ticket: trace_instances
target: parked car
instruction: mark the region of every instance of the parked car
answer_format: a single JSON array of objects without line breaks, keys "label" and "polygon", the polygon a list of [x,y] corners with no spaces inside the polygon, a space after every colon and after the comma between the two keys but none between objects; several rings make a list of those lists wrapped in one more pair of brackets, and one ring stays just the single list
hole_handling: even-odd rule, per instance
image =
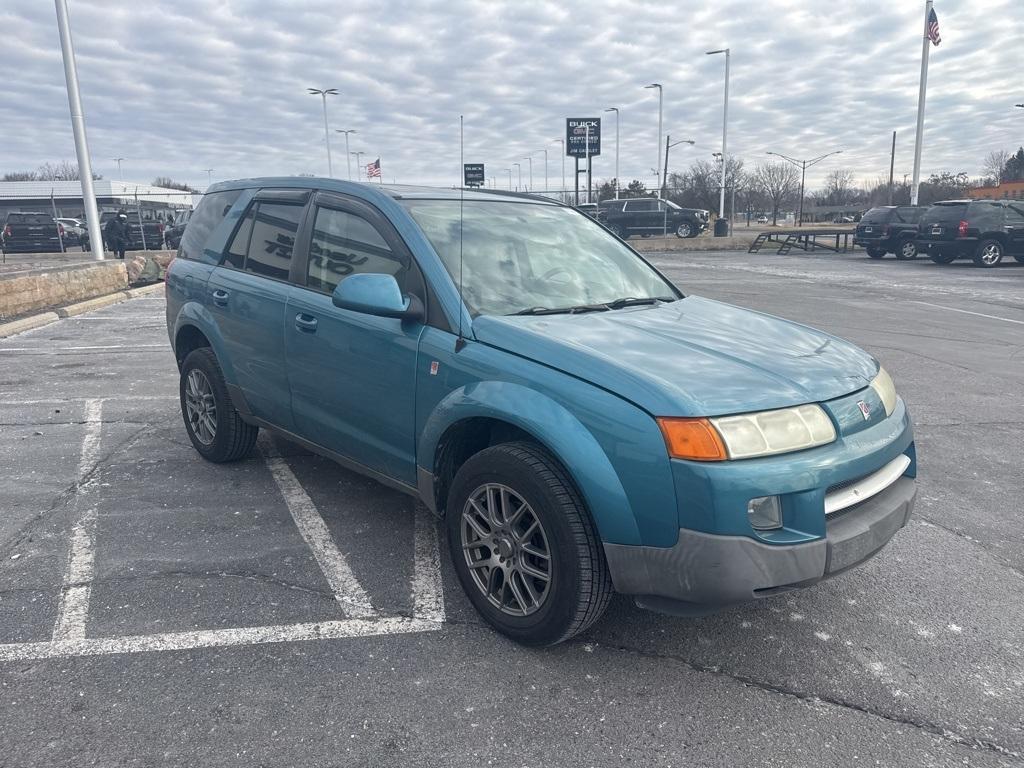
[{"label": "parked car", "polygon": [[54,221],[60,224],[63,228],[63,237],[65,249],[70,246],[75,246],[80,245],[82,236],[84,235],[85,229],[83,222],[79,219],[73,218],[57,217]]},{"label": "parked car", "polygon": [[519,643],[556,644],[584,630],[601,616],[614,589],[652,610],[691,614],[810,585],[869,559],[907,522],[915,499],[916,454],[910,416],[891,379],[870,354],[847,342],[806,326],[684,293],[606,228],[562,204],[492,192],[392,187],[293,177],[218,183],[199,202],[167,274],[167,328],[177,362],[184,429],[197,452],[212,463],[242,459],[264,428],[418,499],[443,519],[455,571],[469,599],[487,622]]},{"label": "parked car", "polygon": [[2,230],[2,245],[4,253],[58,253],[62,251],[63,227],[53,219],[52,214],[32,212],[12,212],[7,214]]},{"label": "parked car", "polygon": [[178,212],[172,223],[167,226],[164,231],[164,238],[167,248],[175,250],[179,247],[181,239],[193,210],[189,209]]},{"label": "parked car", "polygon": [[919,226],[917,245],[919,251],[927,254],[936,263],[947,264],[959,258],[971,258],[979,267],[996,267],[1007,254],[1024,264],[1024,202],[981,200],[954,200],[935,203],[923,214]]},{"label": "parked car", "polygon": [[[163,232],[165,227],[163,222],[156,218],[148,210],[143,213],[142,223],[140,224],[138,211],[133,210],[127,210],[127,218],[129,229],[129,240],[126,250],[132,251],[141,250],[160,250],[164,248]],[[104,238],[104,247],[111,247],[106,242],[105,226],[109,220],[117,216],[117,211],[105,211],[100,214],[100,228]],[[86,251],[91,248],[87,229],[82,238],[82,250]]]},{"label": "parked car", "polygon": [[648,236],[665,232],[673,233],[682,238],[696,237],[708,227],[709,212],[701,209],[682,208],[671,201],[652,198],[610,200],[602,204],[602,219],[606,226],[624,240],[633,235]]},{"label": "parked car", "polygon": [[766,224],[770,221],[766,215],[761,215],[757,217],[756,222],[759,224]]},{"label": "parked car", "polygon": [[904,260],[917,258],[916,241],[919,221],[926,210],[924,206],[880,206],[871,209],[863,215],[856,229],[853,244],[864,247],[869,258],[880,259],[887,253],[894,253],[897,259]]}]

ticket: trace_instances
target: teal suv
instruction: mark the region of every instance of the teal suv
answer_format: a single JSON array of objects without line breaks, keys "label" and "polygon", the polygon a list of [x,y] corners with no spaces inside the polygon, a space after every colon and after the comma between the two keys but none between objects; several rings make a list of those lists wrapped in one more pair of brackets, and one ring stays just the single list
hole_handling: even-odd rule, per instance
[{"label": "teal suv", "polygon": [[684,293],[592,217],[551,201],[503,193],[363,185],[324,179],[272,178],[220,183],[208,192],[190,219],[167,277],[167,324],[180,372],[180,397],[185,429],[198,454],[216,463],[247,456],[261,427],[420,500],[445,521],[452,562],[468,598],[491,625],[522,644],[556,644],[584,630],[600,617],[614,590],[661,612],[691,615],[813,584],[871,558],[908,521],[915,498],[916,457],[910,416],[891,379],[872,356],[839,338],[785,320]]}]

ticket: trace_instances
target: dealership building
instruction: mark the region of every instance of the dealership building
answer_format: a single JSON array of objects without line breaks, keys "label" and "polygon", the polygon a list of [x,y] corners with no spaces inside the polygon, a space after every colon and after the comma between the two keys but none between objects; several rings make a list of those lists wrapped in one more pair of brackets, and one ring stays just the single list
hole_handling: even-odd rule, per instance
[{"label": "dealership building", "polygon": [[[15,181],[0,183],[0,225],[6,218],[9,212],[39,212],[69,218],[84,219],[84,206],[80,181]],[[165,219],[176,211],[191,208],[200,196],[177,190],[130,182],[98,180],[93,182],[99,212],[114,211],[124,208],[134,210],[138,207],[143,219]]]},{"label": "dealership building", "polygon": [[995,186],[985,187],[981,187],[970,190],[968,194],[971,198],[978,199],[984,199],[1001,200],[1005,199],[1018,200],[1024,199],[1024,180],[1016,180],[1014,181],[1007,181]]}]

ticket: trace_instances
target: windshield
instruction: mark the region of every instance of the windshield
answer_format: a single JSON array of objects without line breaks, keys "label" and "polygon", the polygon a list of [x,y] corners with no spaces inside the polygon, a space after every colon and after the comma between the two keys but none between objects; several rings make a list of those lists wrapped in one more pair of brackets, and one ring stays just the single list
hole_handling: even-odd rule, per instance
[{"label": "windshield", "polygon": [[[680,293],[632,251],[587,216],[568,208],[546,204],[474,200],[463,203],[462,250],[462,296],[474,314],[505,315],[540,309],[563,310],[605,304],[620,299],[677,299]],[[460,202],[456,200],[408,200],[403,203],[440,256],[454,281],[459,282],[460,230]]]}]

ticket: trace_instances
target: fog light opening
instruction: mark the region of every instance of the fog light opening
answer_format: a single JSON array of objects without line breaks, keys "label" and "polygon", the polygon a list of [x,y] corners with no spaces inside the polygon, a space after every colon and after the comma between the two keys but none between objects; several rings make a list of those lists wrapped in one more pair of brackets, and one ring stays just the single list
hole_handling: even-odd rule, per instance
[{"label": "fog light opening", "polygon": [[748,502],[747,513],[751,526],[756,530],[762,531],[782,528],[782,518],[781,503],[778,496],[767,496],[752,499]]}]

